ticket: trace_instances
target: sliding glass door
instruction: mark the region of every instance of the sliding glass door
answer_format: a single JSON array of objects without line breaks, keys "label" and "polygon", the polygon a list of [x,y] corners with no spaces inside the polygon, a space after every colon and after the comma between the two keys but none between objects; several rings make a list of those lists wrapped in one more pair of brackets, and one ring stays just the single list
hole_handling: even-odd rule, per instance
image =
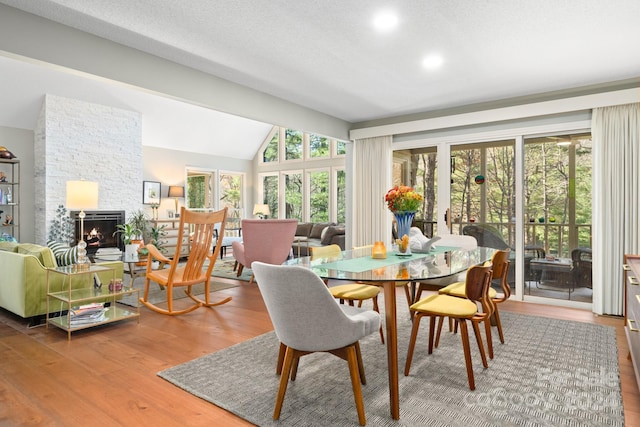
[{"label": "sliding glass door", "polygon": [[474,236],[481,246],[510,250],[510,272],[508,280],[516,300],[561,300],[567,305],[586,307],[592,300],[591,275],[591,138],[589,133],[571,133],[486,141],[469,144],[442,143],[435,146],[401,150],[394,152],[393,183],[413,186],[424,195],[424,207],[416,216],[415,226],[420,227],[427,236],[448,233]]}]

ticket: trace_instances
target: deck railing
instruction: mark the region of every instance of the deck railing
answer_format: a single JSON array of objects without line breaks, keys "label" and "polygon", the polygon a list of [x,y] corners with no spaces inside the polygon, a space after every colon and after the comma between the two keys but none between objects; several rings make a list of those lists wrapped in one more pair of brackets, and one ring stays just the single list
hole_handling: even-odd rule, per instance
[{"label": "deck railing", "polygon": [[[570,258],[572,250],[577,247],[592,247],[592,224],[578,224],[572,226],[566,223],[536,222],[527,222],[525,225],[525,246],[540,247],[544,249],[546,254],[564,258]],[[496,228],[501,234],[510,247],[515,247],[515,223],[485,223]],[[427,237],[437,234],[437,223],[430,221],[417,220],[415,225],[421,228]],[[456,222],[451,225],[453,234],[463,234],[462,230],[465,226],[478,223],[466,222]]]}]

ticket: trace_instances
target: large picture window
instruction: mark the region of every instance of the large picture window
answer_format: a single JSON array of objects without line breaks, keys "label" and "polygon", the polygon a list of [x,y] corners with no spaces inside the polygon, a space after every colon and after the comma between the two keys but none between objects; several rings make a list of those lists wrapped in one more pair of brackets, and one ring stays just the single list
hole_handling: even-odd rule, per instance
[{"label": "large picture window", "polygon": [[262,147],[258,164],[257,195],[256,203],[269,204],[270,218],[295,218],[301,221],[324,222],[329,221],[344,224],[346,212],[346,181],[345,162],[347,143],[316,134],[308,133],[282,127],[277,127],[269,134]]}]

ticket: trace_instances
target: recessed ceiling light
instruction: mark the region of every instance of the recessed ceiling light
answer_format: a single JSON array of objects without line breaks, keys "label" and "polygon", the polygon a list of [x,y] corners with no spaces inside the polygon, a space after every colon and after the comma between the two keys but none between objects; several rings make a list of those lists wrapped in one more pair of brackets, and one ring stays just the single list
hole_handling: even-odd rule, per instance
[{"label": "recessed ceiling light", "polygon": [[443,63],[444,61],[442,56],[438,54],[431,54],[424,58],[422,62],[423,67],[430,70],[436,69],[440,67]]},{"label": "recessed ceiling light", "polygon": [[381,32],[387,32],[395,28],[398,24],[398,19],[397,15],[393,12],[389,11],[382,11],[375,15],[373,22],[374,28]]}]

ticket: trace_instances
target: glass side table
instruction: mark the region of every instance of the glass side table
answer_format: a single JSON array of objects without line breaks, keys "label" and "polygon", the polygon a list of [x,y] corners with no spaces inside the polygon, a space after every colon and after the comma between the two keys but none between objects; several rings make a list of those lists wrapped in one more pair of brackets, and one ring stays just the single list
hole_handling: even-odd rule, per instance
[{"label": "glass side table", "polygon": [[[75,265],[47,269],[47,305],[46,324],[47,330],[50,324],[66,331],[70,341],[72,332],[83,329],[127,319],[139,319],[140,313],[138,308],[129,307],[123,308],[115,303],[125,295],[136,294],[136,300],[139,296],[139,289],[124,286],[120,289],[109,290],[109,284],[103,284],[99,289],[93,286],[83,287],[78,285],[89,281],[93,282],[93,274],[111,271],[113,279],[115,279],[115,269],[101,265],[89,264],[85,267],[79,268]],[[73,310],[80,306],[95,303],[110,303],[109,307],[105,308],[103,315],[94,320],[88,319],[81,321],[77,319],[72,320]],[[67,311],[66,315],[55,317],[50,317],[50,306],[52,301],[59,301]],[[64,275],[62,289],[58,291],[51,291],[51,278],[55,275]]]}]

